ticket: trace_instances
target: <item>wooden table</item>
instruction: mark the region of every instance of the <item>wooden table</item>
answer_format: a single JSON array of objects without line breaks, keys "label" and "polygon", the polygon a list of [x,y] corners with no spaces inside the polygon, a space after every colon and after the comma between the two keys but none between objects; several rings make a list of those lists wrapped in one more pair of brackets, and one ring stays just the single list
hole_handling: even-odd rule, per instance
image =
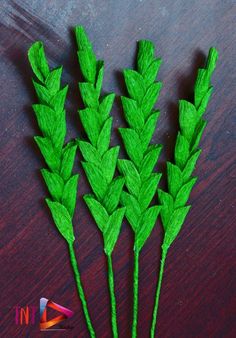
[{"label": "wooden table", "polygon": [[[192,207],[181,233],[169,252],[160,302],[157,337],[164,338],[236,338],[235,313],[235,185],[235,131],[233,127],[235,104],[235,46],[236,36],[233,24],[236,10],[235,1],[205,0],[179,0],[175,1],[139,0],[96,1],[90,0],[25,0],[19,1],[2,0],[1,5],[1,59],[0,64],[1,92],[1,237],[2,241],[1,258],[1,337],[75,337],[84,338],[88,337],[68,258],[67,246],[55,228],[43,199],[48,195],[39,171],[45,165],[32,137],[40,133],[30,105],[36,101],[31,82],[32,75],[27,58],[27,50],[34,40],[44,41],[51,66],[64,65],[63,82],[70,85],[67,107],[68,139],[82,134],[78,120],[77,111],[81,104],[76,84],[80,77],[72,28],[77,24],[84,25],[93,43],[97,56],[106,62],[104,92],[113,91],[120,95],[125,93],[121,69],[133,66],[136,50],[136,41],[143,38],[151,39],[156,45],[156,54],[164,59],[158,79],[164,82],[157,108],[162,112],[153,142],[164,143],[164,149],[157,170],[166,173],[165,160],[173,158],[173,149],[177,131],[178,99],[191,99],[198,66],[202,68],[209,46],[215,46],[219,51],[219,60],[213,78],[214,92],[205,117],[209,122],[201,142],[202,152],[195,173],[199,178],[191,196]],[[82,174],[79,185],[78,200],[74,223],[76,238],[76,252],[91,314],[98,337],[104,338],[111,337],[106,272],[106,262],[102,247],[102,238],[82,199],[83,194],[91,191],[78,160],[73,171]],[[133,235],[128,224],[124,222],[119,240],[114,252],[114,262],[120,338],[130,338],[132,311],[132,257]],[[139,338],[148,337],[160,258],[160,245],[163,234],[159,220],[140,256]],[[74,316],[66,321],[67,331],[40,333],[38,308],[40,297],[46,297],[74,311]],[[36,324],[15,325],[15,307],[22,307],[37,306]],[[124,122],[119,98],[113,108],[114,125],[113,146],[120,141],[117,130]],[[123,148],[120,156],[125,157]]]}]

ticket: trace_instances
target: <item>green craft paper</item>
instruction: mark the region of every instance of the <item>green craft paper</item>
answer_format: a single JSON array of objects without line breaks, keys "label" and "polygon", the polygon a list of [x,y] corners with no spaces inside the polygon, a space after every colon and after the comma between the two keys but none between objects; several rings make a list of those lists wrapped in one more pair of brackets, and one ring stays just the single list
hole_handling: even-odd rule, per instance
[{"label": "green craft paper", "polygon": [[[79,26],[75,29],[78,48],[78,59],[84,81],[79,83],[79,89],[85,107],[78,112],[88,140],[79,139],[75,142],[70,142],[65,145],[66,127],[65,111],[64,107],[68,86],[61,88],[62,67],[50,70],[41,41],[34,43],[28,53],[30,63],[36,79],[33,82],[39,103],[32,105],[42,135],[34,138],[48,167],[41,172],[50,195],[46,200],[56,227],[68,244],[71,263],[90,336],[95,337],[77,265],[73,244],[74,240],[73,219],[76,203],[77,188],[79,176],[71,174],[78,145],[84,160],[82,164],[93,193],[85,195],[84,199],[104,239],[104,250],[107,256],[108,268],[108,280],[111,302],[111,317],[113,336],[118,337],[114,280],[112,261],[112,254],[119,235],[124,213],[135,235],[134,246],[134,289],[132,338],[137,337],[139,253],[150,235],[160,211],[164,232],[164,239],[162,245],[162,256],[158,283],[156,293],[150,337],[154,338],[155,334],[157,313],[166,257],[169,248],[179,233],[191,206],[187,204],[192,189],[197,180],[192,174],[201,151],[198,147],[207,122],[202,118],[212,94],[211,77],[216,65],[218,54],[215,48],[210,49],[205,68],[199,69],[194,88],[194,103],[183,100],[179,100],[179,130],[176,140],[173,163],[167,161],[167,192],[158,188],[158,197],[161,205],[149,205],[155,195],[161,174],[153,172],[161,150],[161,146],[150,143],[156,128],[159,112],[154,108],[161,88],[161,82],[155,82],[162,59],[156,59],[154,45],[148,40],[139,41],[136,70],[126,69],[124,75],[128,95],[121,98],[124,114],[128,127],[119,129],[124,144],[128,159],[118,160],[119,146],[110,147],[112,120],[110,113],[115,96],[113,93],[101,96],[102,85],[104,73],[104,62],[97,59],[90,42],[83,28]],[[121,176],[114,177],[117,165]]]},{"label": "green craft paper", "polygon": [[[124,176],[127,192],[123,192],[121,196],[121,202],[126,208],[126,216],[135,234],[135,250],[140,251],[146,240],[149,236],[155,224],[156,219],[160,209],[159,205],[147,212],[150,203],[155,194],[161,175],[156,173],[152,173],[158,159],[162,146],[160,145],[149,145],[155,130],[159,114],[154,108],[156,102],[161,88],[161,83],[155,81],[161,63],[161,59],[156,59],[154,53],[154,46],[152,42],[144,40],[139,42],[137,61],[137,71],[128,69],[124,71],[124,77],[129,97],[121,97],[125,118],[130,128],[119,128],[126,151],[130,160],[118,160],[118,166],[120,173]],[[145,218],[145,226],[142,219]]]},{"label": "green craft paper", "polygon": [[190,209],[190,205],[186,205],[190,194],[193,187],[196,182],[197,178],[191,176],[201,151],[198,147],[202,134],[207,122],[203,120],[202,116],[206,109],[213,89],[211,85],[211,77],[216,65],[218,54],[216,48],[210,48],[205,69],[199,69],[196,82],[194,88],[194,104],[184,100],[179,100],[179,122],[180,130],[178,133],[174,153],[175,163],[167,162],[167,171],[168,191],[165,192],[160,189],[158,191],[159,200],[162,205],[160,214],[164,230],[164,239],[162,245],[162,257],[159,278],[156,293],[150,337],[155,338],[156,321],[161,287],[163,275],[166,256],[169,248],[179,233],[186,217]]},{"label": "green craft paper", "polygon": [[90,336],[94,338],[95,334],[90,318],[84,293],[76,261],[73,245],[74,239],[74,234],[72,220],[75,208],[79,175],[73,175],[72,172],[77,145],[73,141],[64,146],[66,131],[65,111],[64,107],[68,86],[61,89],[61,82],[62,66],[50,71],[45,55],[42,42],[35,42],[29,50],[28,55],[30,63],[36,78],[33,82],[39,103],[33,105],[38,124],[43,136],[36,136],[35,140],[50,170],[42,168],[41,172],[51,197],[46,199],[47,204],[51,212],[55,224],[60,233],[68,243],[70,258],[76,282],[78,292],[83,308],[84,313]]},{"label": "green craft paper", "polygon": [[84,170],[92,190],[94,194],[88,194],[83,197],[99,229],[102,233],[104,241],[104,250],[107,256],[108,272],[108,279],[111,303],[111,319],[113,336],[118,337],[116,306],[112,260],[111,256],[117,241],[125,211],[125,207],[119,207],[120,197],[124,183],[124,179],[120,176],[114,177],[119,151],[119,147],[110,147],[112,120],[110,113],[115,96],[114,94],[108,94],[101,98],[101,93],[104,69],[104,65],[103,61],[97,60],[90,42],[83,28],[79,25],[75,30],[78,49],[77,55],[84,81],[79,83],[80,92],[85,108],[79,110],[80,119],[89,141],[78,140],[78,144],[84,160],[82,164]]},{"label": "green craft paper", "polygon": [[125,215],[130,224],[135,235],[134,248],[134,289],[132,337],[137,337],[138,306],[138,287],[139,253],[150,235],[155,224],[160,210],[160,206],[156,205],[150,207],[150,203],[156,193],[161,174],[153,173],[154,168],[157,162],[161,149],[161,145],[149,145],[154,133],[159,115],[159,112],[154,109],[161,87],[161,82],[155,82],[155,80],[162,60],[155,58],[154,51],[154,46],[152,42],[144,40],[139,42],[138,48],[137,65],[137,71],[128,69],[124,71],[124,77],[129,97],[121,97],[124,115],[129,128],[119,128],[120,133],[129,159],[118,160],[118,169],[125,179],[125,186],[127,190],[122,192],[121,197],[121,204],[126,207]]},{"label": "green craft paper", "polygon": [[[72,171],[76,149],[76,145],[70,143],[64,147],[64,143],[66,131],[66,126],[64,104],[68,87],[68,85],[61,90],[61,82],[62,67],[50,71],[45,55],[43,46],[41,42],[35,42],[29,50],[28,54],[30,63],[35,74],[39,82],[33,81],[40,104],[34,104],[33,109],[35,113],[39,127],[42,133],[43,137],[36,136],[35,139],[50,170],[42,169],[42,174],[52,199],[47,199],[48,206],[51,211],[55,224],[62,235],[69,243],[74,240],[72,221],[75,205],[76,192],[79,175],[72,175]],[[58,97],[63,90],[63,99],[58,101]],[[70,187],[70,194],[68,194],[68,184]]]}]

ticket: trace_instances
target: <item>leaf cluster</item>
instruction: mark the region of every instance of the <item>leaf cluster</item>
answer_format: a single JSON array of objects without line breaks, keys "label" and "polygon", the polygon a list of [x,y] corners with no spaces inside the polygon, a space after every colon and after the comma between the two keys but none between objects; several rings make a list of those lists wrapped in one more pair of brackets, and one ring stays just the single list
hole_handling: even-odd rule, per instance
[{"label": "leaf cluster", "polygon": [[194,104],[184,100],[179,100],[179,123],[180,129],[177,136],[174,154],[175,163],[167,162],[168,193],[159,189],[158,192],[159,199],[162,206],[160,214],[165,233],[163,245],[163,248],[167,249],[175,239],[181,229],[183,223],[190,209],[190,205],[186,205],[190,194],[193,187],[196,182],[197,178],[191,176],[201,151],[198,147],[200,140],[206,125],[206,121],[202,117],[205,111],[213,89],[211,85],[211,76],[215,68],[218,54],[215,48],[211,48],[209,52],[205,68],[199,69],[194,89]]},{"label": "leaf cluster", "polygon": [[47,204],[51,212],[55,223],[62,236],[69,242],[73,242],[74,238],[72,222],[75,207],[78,181],[79,175],[72,175],[74,161],[77,145],[71,142],[64,146],[66,131],[66,122],[64,105],[67,93],[68,86],[61,88],[61,81],[62,67],[56,68],[50,71],[42,42],[37,41],[33,44],[29,50],[28,55],[29,60],[36,79],[32,79],[39,103],[33,105],[38,124],[43,136],[35,136],[34,138],[46,162],[48,169],[42,169],[41,172],[51,197],[46,199]]},{"label": "leaf cluster", "polygon": [[124,74],[125,82],[129,96],[121,98],[125,118],[129,127],[119,129],[129,159],[124,159],[118,160],[118,169],[125,179],[125,185],[128,191],[123,191],[121,195],[121,204],[126,207],[126,216],[135,234],[135,250],[140,251],[150,234],[156,222],[160,207],[159,205],[149,206],[156,192],[161,175],[153,172],[155,166],[161,151],[161,145],[155,144],[150,145],[156,126],[159,115],[159,111],[155,110],[154,106],[157,100],[162,84],[155,81],[161,62],[161,58],[155,58],[155,50],[152,41],[143,40],[139,42],[137,60],[137,70],[125,69]]},{"label": "leaf cluster", "polygon": [[97,60],[93,50],[92,46],[82,26],[78,26],[75,30],[78,49],[77,55],[82,74],[85,81],[79,83],[79,87],[81,95],[85,108],[78,111],[80,119],[89,141],[78,139],[78,145],[84,159],[82,165],[94,194],[85,194],[84,199],[98,227],[103,234],[104,242],[104,250],[107,255],[111,254],[117,241],[124,215],[125,208],[119,208],[120,197],[124,183],[124,179],[120,176],[114,178],[115,171],[119,152],[119,146],[114,147],[110,147],[112,120],[110,113],[113,103],[115,95],[112,93],[101,97],[101,93],[104,71],[104,64],[102,60]]}]

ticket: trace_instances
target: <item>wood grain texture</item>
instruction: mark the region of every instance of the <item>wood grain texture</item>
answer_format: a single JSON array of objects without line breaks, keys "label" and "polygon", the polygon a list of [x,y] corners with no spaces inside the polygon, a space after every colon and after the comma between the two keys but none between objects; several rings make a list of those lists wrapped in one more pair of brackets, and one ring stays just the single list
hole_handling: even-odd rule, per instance
[{"label": "wood grain texture", "polygon": [[[192,208],[181,233],[169,252],[160,302],[157,338],[236,338],[235,313],[235,129],[235,46],[236,36],[233,22],[236,12],[235,1],[207,0],[161,0],[121,0],[117,1],[73,0],[35,0],[1,1],[0,19],[1,28],[0,67],[1,91],[1,272],[1,337],[42,337],[38,325],[39,313],[36,325],[16,326],[14,320],[14,306],[39,305],[39,297],[46,297],[73,310],[75,315],[64,324],[74,328],[66,331],[46,333],[52,337],[88,337],[69,262],[66,244],[56,230],[43,200],[47,193],[38,169],[44,166],[43,159],[32,139],[39,131],[30,105],[36,101],[31,82],[32,75],[27,59],[27,50],[34,40],[44,41],[51,66],[64,65],[63,82],[70,84],[67,106],[68,138],[83,135],[76,112],[81,103],[77,88],[77,82],[80,78],[72,29],[77,24],[84,25],[93,43],[97,56],[106,60],[104,91],[114,91],[119,95],[125,93],[121,70],[133,66],[136,49],[136,39],[151,38],[157,46],[157,55],[164,59],[158,79],[164,82],[158,105],[162,113],[153,141],[165,144],[158,170],[165,172],[165,161],[172,158],[177,129],[178,99],[191,99],[197,68],[204,65],[205,57],[210,46],[216,46],[220,56],[213,79],[214,91],[206,116],[208,123],[201,144],[203,150],[195,172],[199,179],[191,195]],[[102,239],[82,199],[82,194],[91,191],[77,160],[74,170],[82,174],[79,185],[78,200],[74,222],[76,238],[76,252],[92,318],[99,338],[111,337],[108,291],[105,266],[106,262],[102,249]],[[133,263],[132,250],[133,236],[128,225],[125,221],[114,254],[114,262],[120,338],[130,337],[132,311],[132,271]],[[153,301],[159,266],[162,231],[159,221],[141,254],[140,265],[140,299],[138,332],[140,338],[149,337]],[[117,127],[124,124],[119,98],[111,111],[114,118],[114,130],[112,145],[120,143]],[[119,157],[126,157],[123,148]]]}]

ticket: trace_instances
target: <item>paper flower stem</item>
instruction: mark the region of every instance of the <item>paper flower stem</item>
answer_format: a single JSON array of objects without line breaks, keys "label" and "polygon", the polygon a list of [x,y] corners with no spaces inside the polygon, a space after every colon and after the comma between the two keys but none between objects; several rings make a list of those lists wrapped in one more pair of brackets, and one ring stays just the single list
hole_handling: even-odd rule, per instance
[{"label": "paper flower stem", "polygon": [[77,263],[74,248],[73,243],[69,243],[69,247],[70,259],[74,274],[76,282],[77,290],[82,304],[83,312],[85,317],[88,330],[90,334],[90,337],[94,338],[96,337],[95,332],[93,328],[89,313],[87,304],[83,288]]},{"label": "paper flower stem", "polygon": [[46,202],[51,212],[56,227],[68,244],[69,248],[70,258],[74,273],[79,296],[81,300],[85,317],[91,337],[95,337],[88,311],[78,269],[73,246],[74,239],[73,218],[76,202],[77,188],[79,176],[72,173],[77,145],[72,141],[64,145],[66,133],[66,122],[64,105],[68,88],[68,85],[61,89],[61,81],[62,67],[60,67],[50,70],[45,54],[42,42],[38,41],[31,46],[28,53],[30,64],[35,76],[33,82],[38,99],[38,104],[34,104],[33,107],[42,136],[36,136],[35,140],[46,162],[48,169],[42,169],[41,172],[50,194],[50,198],[46,198]]},{"label": "paper flower stem", "polygon": [[159,115],[159,111],[154,108],[159,95],[160,90],[162,86],[161,82],[155,81],[161,64],[161,59],[155,57],[155,49],[154,45],[151,41],[141,40],[138,45],[137,65],[136,70],[128,69],[124,69],[124,78],[127,90],[127,96],[122,96],[121,98],[125,119],[128,127],[119,129],[125,148],[128,158],[118,160],[118,169],[125,179],[125,188],[121,195],[121,204],[126,208],[125,215],[135,235],[134,248],[134,278],[133,282],[134,286],[132,337],[137,337],[138,303],[138,276],[139,264],[138,260],[140,251],[144,246],[154,227],[160,210],[160,206],[151,203],[156,192],[161,175],[153,170],[158,160],[162,146],[157,144],[151,144],[151,140],[156,128],[157,122]]},{"label": "paper flower stem", "polygon": [[75,30],[78,52],[78,59],[84,82],[79,82],[79,87],[84,106],[84,109],[79,109],[79,116],[87,137],[85,140],[79,139],[78,144],[83,157],[82,165],[93,193],[84,195],[84,199],[99,229],[102,233],[104,242],[104,251],[108,258],[108,277],[111,307],[111,323],[114,338],[118,337],[117,321],[116,316],[116,305],[114,285],[114,279],[111,256],[119,236],[123,218],[125,213],[125,207],[119,207],[120,198],[124,183],[124,178],[120,176],[115,176],[115,172],[118,158],[119,147],[110,147],[112,120],[110,113],[113,103],[115,95],[113,93],[102,96],[101,94],[104,70],[104,62],[97,59],[90,41],[83,27],[78,25]]},{"label": "paper flower stem", "polygon": [[165,263],[167,254],[167,250],[163,249],[162,250],[162,256],[160,268],[159,277],[156,291],[154,307],[152,321],[151,329],[150,334],[150,338],[154,338],[155,336],[155,331],[157,319],[158,308],[159,304],[160,294],[162,282],[164,270]]},{"label": "paper flower stem", "polygon": [[138,313],[138,294],[139,276],[139,252],[138,250],[134,250],[134,261],[133,280],[133,314],[132,333],[132,338],[136,338],[137,336],[137,331]]},{"label": "paper flower stem", "polygon": [[112,263],[112,259],[111,255],[107,255],[108,267],[108,278],[110,295],[111,305],[111,320],[113,336],[114,338],[118,338],[117,316],[116,309],[116,302],[114,284],[114,276]]},{"label": "paper flower stem", "polygon": [[179,123],[180,129],[177,136],[174,154],[174,162],[167,162],[167,176],[168,188],[166,192],[158,188],[158,194],[159,200],[162,206],[160,213],[164,232],[164,237],[162,247],[162,258],[153,314],[153,319],[150,334],[151,338],[155,337],[156,320],[162,280],[166,255],[168,250],[180,232],[186,217],[189,211],[191,206],[187,204],[192,189],[198,178],[192,176],[197,160],[201,152],[199,148],[199,143],[207,122],[202,117],[205,112],[213,90],[211,83],[211,78],[215,68],[218,57],[218,51],[214,48],[210,48],[206,62],[205,68],[199,68],[197,77],[194,88],[194,103],[184,100],[179,100]]}]

